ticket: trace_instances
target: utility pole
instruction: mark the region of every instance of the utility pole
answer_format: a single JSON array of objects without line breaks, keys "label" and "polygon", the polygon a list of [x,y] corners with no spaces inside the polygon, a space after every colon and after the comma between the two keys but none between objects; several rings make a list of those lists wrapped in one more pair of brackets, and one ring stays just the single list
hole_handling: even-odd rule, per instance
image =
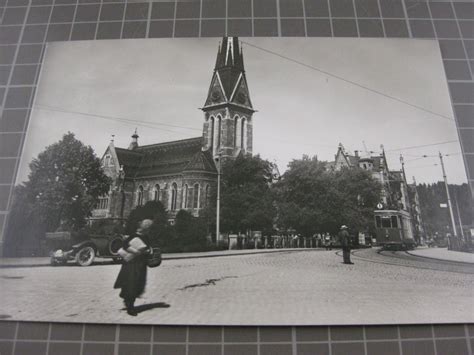
[{"label": "utility pole", "polygon": [[458,217],[460,232],[461,236],[464,241],[466,241],[465,238],[464,232],[463,230],[463,226],[460,213],[458,202],[458,195],[456,192],[456,199],[455,197],[456,206]]},{"label": "utility pole", "polygon": [[406,204],[406,210],[411,213],[410,214],[412,217],[413,218],[412,208],[410,198],[409,196],[408,185],[405,172],[404,163],[404,159],[402,155],[400,153],[400,161],[402,168],[403,186],[404,188],[402,192],[404,196],[406,193],[405,200],[403,203]]},{"label": "utility pole", "polygon": [[218,173],[217,186],[217,196],[216,217],[216,244],[218,244],[220,240],[220,189],[221,169],[221,159],[222,153],[219,152],[217,166]]},{"label": "utility pole", "polygon": [[439,151],[439,156],[441,164],[443,176],[445,184],[447,196],[447,200],[450,213],[453,231],[453,237],[457,237],[456,227],[454,217],[451,200],[449,190],[447,178],[444,166],[443,157],[443,155]]}]

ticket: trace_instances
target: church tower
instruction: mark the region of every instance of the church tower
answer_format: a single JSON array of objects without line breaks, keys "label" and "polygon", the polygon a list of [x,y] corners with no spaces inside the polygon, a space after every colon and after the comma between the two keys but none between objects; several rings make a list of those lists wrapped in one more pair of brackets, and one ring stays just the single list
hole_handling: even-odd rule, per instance
[{"label": "church tower", "polygon": [[244,68],[243,55],[237,37],[224,37],[218,48],[216,63],[206,101],[203,110],[205,117],[203,132],[204,141],[203,150],[210,150],[214,158],[221,153],[223,158],[236,157],[239,153],[252,154],[252,140],[253,136],[252,121],[252,116],[255,111],[251,102]]}]

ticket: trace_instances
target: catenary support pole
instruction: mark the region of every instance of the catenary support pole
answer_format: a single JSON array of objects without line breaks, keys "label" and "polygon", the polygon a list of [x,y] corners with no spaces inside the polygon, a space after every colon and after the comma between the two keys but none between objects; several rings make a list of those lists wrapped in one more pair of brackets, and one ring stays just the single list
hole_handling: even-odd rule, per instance
[{"label": "catenary support pole", "polygon": [[459,226],[461,237],[464,241],[466,241],[463,229],[462,219],[461,218],[458,201],[458,194],[456,193],[455,199],[457,212],[458,218]]},{"label": "catenary support pole", "polygon": [[443,160],[443,155],[439,151],[439,156],[441,164],[443,176],[445,184],[447,196],[447,200],[450,213],[452,226],[453,232],[453,236],[457,236],[456,228],[453,211],[451,200],[450,196],[448,183]]}]

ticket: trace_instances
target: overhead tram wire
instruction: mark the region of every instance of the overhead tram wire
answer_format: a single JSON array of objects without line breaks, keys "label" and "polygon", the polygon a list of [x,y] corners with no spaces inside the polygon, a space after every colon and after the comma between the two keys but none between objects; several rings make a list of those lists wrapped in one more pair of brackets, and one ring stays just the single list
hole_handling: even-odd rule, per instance
[{"label": "overhead tram wire", "polygon": [[133,124],[137,124],[144,127],[166,131],[176,133],[184,133],[182,132],[174,131],[156,127],[154,126],[164,126],[168,127],[184,129],[197,131],[201,131],[201,129],[190,127],[168,124],[156,122],[138,120],[113,116],[95,114],[77,111],[69,110],[58,107],[38,104],[34,106],[38,108],[38,109],[66,113],[75,114],[97,118],[116,121],[124,123]]},{"label": "overhead tram wire", "polygon": [[450,140],[452,141],[447,141],[429,144],[420,145],[404,147],[387,150],[385,151],[386,153],[391,152],[395,152],[404,150],[420,148],[425,147],[440,145],[444,144],[448,144],[458,142],[458,140]]},{"label": "overhead tram wire", "polygon": [[[58,107],[46,105],[36,104],[35,107],[42,110],[46,110],[56,112],[75,114],[115,121],[127,124],[134,125],[138,125],[143,127],[165,131],[173,133],[184,134],[183,132],[175,131],[157,127],[152,125],[159,125],[168,127],[185,129],[197,131],[201,131],[201,129],[190,127],[147,121],[138,120],[106,115],[102,115],[71,110],[69,110]],[[386,153],[390,153],[407,149],[414,149],[423,147],[440,145],[458,142],[457,140],[451,140],[453,141],[448,141],[416,146],[403,147],[385,151]],[[284,143],[289,144],[301,145],[301,143],[293,143],[289,141],[280,140]],[[328,146],[330,145],[312,144],[303,144],[309,146]],[[371,153],[375,153],[373,150]]]},{"label": "overhead tram wire", "polygon": [[[405,163],[408,163],[416,161],[427,158],[437,158],[440,156],[430,155],[422,155],[424,156],[419,156],[419,157],[407,160]],[[461,153],[459,152],[457,153],[455,153],[443,154],[443,157],[448,157],[456,155],[460,155]]]},{"label": "overhead tram wire", "polygon": [[295,59],[256,45],[245,41],[240,42],[244,43],[249,46],[270,54],[274,55],[281,58],[318,72],[337,79],[371,92],[384,97],[398,102],[412,107],[425,112],[443,119],[449,120],[454,122],[453,118],[436,112],[398,98],[358,83],[335,74],[331,73]]}]

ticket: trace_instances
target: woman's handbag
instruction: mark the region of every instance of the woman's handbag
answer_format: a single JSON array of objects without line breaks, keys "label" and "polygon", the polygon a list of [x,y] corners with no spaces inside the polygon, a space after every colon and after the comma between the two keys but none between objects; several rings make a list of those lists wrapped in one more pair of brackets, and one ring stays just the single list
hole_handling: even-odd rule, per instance
[{"label": "woman's handbag", "polygon": [[162,261],[161,249],[159,248],[154,247],[153,249],[152,247],[152,252],[149,257],[148,256],[147,263],[148,267],[152,268],[160,266]]}]

